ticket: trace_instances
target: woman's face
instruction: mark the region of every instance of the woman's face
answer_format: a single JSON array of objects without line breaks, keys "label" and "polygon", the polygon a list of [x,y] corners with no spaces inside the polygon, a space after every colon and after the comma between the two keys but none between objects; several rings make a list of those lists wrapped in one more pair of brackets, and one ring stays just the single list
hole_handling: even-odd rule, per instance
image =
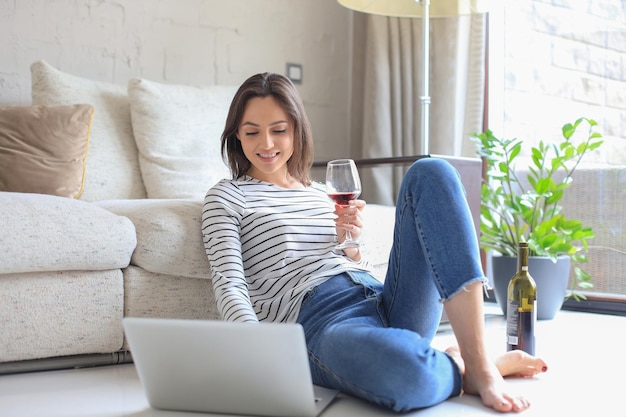
[{"label": "woman's face", "polygon": [[288,175],[287,162],[293,154],[294,148],[294,127],[291,119],[276,100],[271,96],[253,98],[247,101],[237,135],[242,147],[245,156],[251,162],[251,167],[247,174],[254,178],[288,188],[291,182]]}]

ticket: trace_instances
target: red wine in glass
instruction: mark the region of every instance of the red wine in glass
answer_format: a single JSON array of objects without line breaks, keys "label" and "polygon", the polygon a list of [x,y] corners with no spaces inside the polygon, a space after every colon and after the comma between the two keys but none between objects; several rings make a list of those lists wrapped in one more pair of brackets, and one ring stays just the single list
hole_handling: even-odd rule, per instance
[{"label": "red wine in glass", "polygon": [[349,201],[356,199],[359,195],[359,193],[355,192],[349,192],[345,193],[330,193],[328,194],[331,199],[338,205],[343,206],[349,206]]},{"label": "red wine in glass", "polygon": [[[340,159],[328,162],[326,173],[326,188],[328,196],[335,201],[336,204],[342,206],[349,206],[349,201],[357,198],[361,192],[361,184],[359,174],[354,161],[350,159]],[[360,243],[353,240],[349,231],[346,231],[345,240],[335,248],[341,249],[360,246]]]}]

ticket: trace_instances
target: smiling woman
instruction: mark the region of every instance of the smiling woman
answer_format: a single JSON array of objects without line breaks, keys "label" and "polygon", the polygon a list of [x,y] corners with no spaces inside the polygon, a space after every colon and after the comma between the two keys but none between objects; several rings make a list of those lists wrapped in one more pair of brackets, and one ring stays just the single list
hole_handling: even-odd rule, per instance
[{"label": "smiling woman", "polygon": [[[299,94],[291,82],[285,77],[265,73],[249,79],[242,85],[232,102],[222,137],[222,152],[225,156],[235,177],[257,171],[260,176],[256,179],[271,180],[277,179],[284,188],[299,187],[296,183],[307,186],[311,184],[309,172],[313,162],[313,149],[311,127]],[[259,161],[258,167],[254,162]]]},{"label": "smiling woman", "polygon": [[253,164],[247,173],[255,178],[282,186],[284,188],[302,188],[303,186],[300,182],[292,178],[287,169],[287,164],[294,152],[294,129],[289,117],[273,96],[252,98],[248,101],[237,136],[245,156]]},{"label": "smiling woman", "polygon": [[[458,172],[443,158],[418,159],[408,170],[401,187],[394,225],[394,242],[384,283],[375,278],[370,264],[361,255],[360,246],[344,248],[336,244],[346,242],[348,229],[357,241],[363,231],[365,200],[353,199],[349,205],[333,204],[322,185],[310,182],[312,141],[302,103],[293,84],[284,75],[264,73],[250,76],[235,94],[222,138],[222,150],[230,164],[232,176],[209,188],[204,201],[201,229],[218,309],[223,319],[236,322],[297,322],[304,330],[314,383],[355,395],[398,412],[431,406],[464,392],[480,396],[485,406],[501,411],[523,411],[530,405],[524,397],[511,394],[502,377],[526,368],[523,375],[534,375],[547,369],[542,359],[509,351],[494,362],[487,357],[483,305],[483,276],[474,225]],[[444,308],[460,346],[441,351],[430,347]],[[353,346],[359,346],[359,354],[354,356]]]}]

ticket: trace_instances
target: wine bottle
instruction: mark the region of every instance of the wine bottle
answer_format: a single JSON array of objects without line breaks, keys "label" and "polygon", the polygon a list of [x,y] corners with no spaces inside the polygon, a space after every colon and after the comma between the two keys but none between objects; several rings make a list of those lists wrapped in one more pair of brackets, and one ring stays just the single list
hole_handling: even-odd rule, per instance
[{"label": "wine bottle", "polygon": [[518,259],[517,272],[510,280],[508,288],[507,307],[507,321],[506,325],[507,339],[507,351],[519,349],[533,355],[535,354],[535,336],[534,332],[536,319],[536,285],[528,270],[528,260],[529,250],[527,242],[520,242],[518,246]]}]

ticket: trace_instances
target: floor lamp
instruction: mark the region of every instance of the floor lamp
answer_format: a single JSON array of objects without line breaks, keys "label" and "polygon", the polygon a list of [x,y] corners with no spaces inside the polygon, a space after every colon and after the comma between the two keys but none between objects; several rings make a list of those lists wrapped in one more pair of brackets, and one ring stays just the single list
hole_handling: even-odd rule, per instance
[{"label": "floor lamp", "polygon": [[423,68],[421,104],[421,126],[423,154],[430,154],[429,124],[430,118],[429,108],[430,104],[429,79],[430,17],[448,17],[476,13],[485,13],[488,9],[487,4],[489,0],[433,0],[432,7],[429,0],[338,0],[339,4],[350,9],[364,13],[396,17],[423,18],[423,57],[422,62]]}]

